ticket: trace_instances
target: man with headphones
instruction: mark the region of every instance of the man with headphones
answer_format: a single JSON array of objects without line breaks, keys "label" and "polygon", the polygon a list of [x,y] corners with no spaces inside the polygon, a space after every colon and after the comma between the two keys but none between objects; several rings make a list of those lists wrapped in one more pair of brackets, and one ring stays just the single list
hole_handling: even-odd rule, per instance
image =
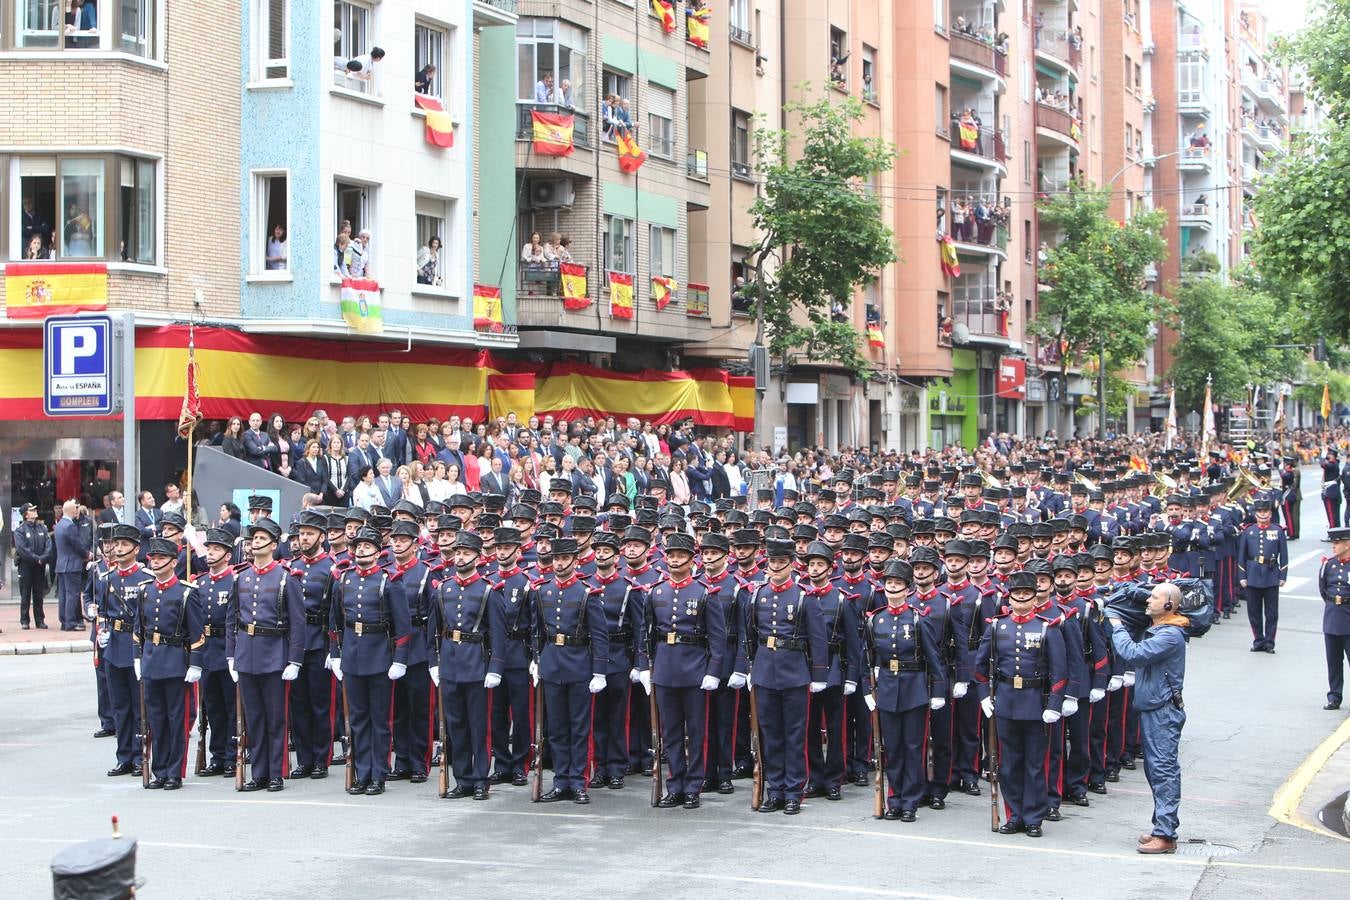
[{"label": "man with headphones", "polygon": [[1137,850],[1144,854],[1168,854],[1176,852],[1181,786],[1179,742],[1186,719],[1182,694],[1185,669],[1186,634],[1184,630],[1190,621],[1178,612],[1182,594],[1175,584],[1164,582],[1153,587],[1145,611],[1152,621],[1139,640],[1134,640],[1119,618],[1112,618],[1112,644],[1123,665],[1136,673],[1132,701],[1139,712],[1145,772],[1154,797],[1153,830],[1139,836]]}]

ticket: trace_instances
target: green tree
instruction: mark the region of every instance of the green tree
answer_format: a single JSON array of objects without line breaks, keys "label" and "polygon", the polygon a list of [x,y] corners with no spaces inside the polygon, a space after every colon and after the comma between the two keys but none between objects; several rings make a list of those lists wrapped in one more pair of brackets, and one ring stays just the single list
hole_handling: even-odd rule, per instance
[{"label": "green tree", "polygon": [[[860,350],[861,338],[849,315],[831,316],[836,304],[849,311],[854,289],[876,277],[896,256],[893,232],[885,225],[880,199],[866,186],[872,177],[891,168],[897,150],[884,139],[854,136],[854,127],[863,117],[863,105],[855,97],[836,102],[827,88],[823,99],[786,105],[795,127],[782,130],[756,127],[754,156],[764,187],[749,211],[762,238],[749,254],[757,277],[752,293],[761,306],[769,351],[778,358],[801,352],[808,360],[832,362],[865,375],[869,365]],[[770,269],[764,264],[773,256],[778,263]]]},{"label": "green tree", "polygon": [[1150,325],[1159,318],[1165,299],[1146,289],[1145,268],[1164,259],[1167,249],[1161,235],[1166,215],[1160,210],[1141,211],[1124,224],[1108,217],[1109,192],[1073,182],[1067,191],[1051,195],[1039,203],[1042,227],[1059,232],[1061,239],[1049,252],[1042,279],[1051,287],[1039,295],[1039,313],[1030,325],[1032,332],[1067,349],[1061,363],[1061,376],[1075,357],[1097,356],[1104,348],[1108,373],[1134,365],[1142,357],[1150,339]]},{"label": "green tree", "polygon": [[1308,365],[1304,377],[1305,381],[1294,389],[1294,398],[1312,409],[1320,411],[1324,386],[1330,384],[1330,396],[1333,403],[1342,403],[1350,401],[1350,377],[1343,373],[1329,368],[1326,364],[1314,362]]}]

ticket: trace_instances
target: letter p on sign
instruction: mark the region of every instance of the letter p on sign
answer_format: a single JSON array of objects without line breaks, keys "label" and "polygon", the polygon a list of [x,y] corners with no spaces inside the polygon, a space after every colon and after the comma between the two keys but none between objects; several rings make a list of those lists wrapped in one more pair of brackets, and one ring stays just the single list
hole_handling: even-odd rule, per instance
[{"label": "letter p on sign", "polygon": [[58,356],[58,375],[77,375],[77,361],[95,356],[98,352],[98,334],[95,328],[90,326],[63,327],[59,333],[60,348]]}]

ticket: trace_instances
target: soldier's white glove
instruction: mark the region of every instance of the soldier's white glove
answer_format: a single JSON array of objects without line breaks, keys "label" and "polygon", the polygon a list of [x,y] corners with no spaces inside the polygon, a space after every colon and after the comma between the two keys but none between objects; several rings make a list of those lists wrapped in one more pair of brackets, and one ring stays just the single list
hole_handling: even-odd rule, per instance
[{"label": "soldier's white glove", "polygon": [[395,681],[401,679],[405,674],[407,669],[406,664],[395,662],[390,667],[387,674],[390,680]]},{"label": "soldier's white glove", "polygon": [[1119,691],[1122,687],[1124,682],[1122,676],[1114,675],[1109,678],[1108,682],[1107,691],[1112,692]]},{"label": "soldier's white glove", "polygon": [[324,663],[324,669],[331,670],[332,666],[333,659],[330,655],[326,655]]},{"label": "soldier's white glove", "polygon": [[238,683],[238,674],[235,668],[235,662],[233,658],[227,658],[227,667],[230,678],[234,683]]},{"label": "soldier's white glove", "polygon": [[992,697],[987,697],[980,701],[981,708],[986,718],[992,718],[994,711],[994,703]]},{"label": "soldier's white glove", "polygon": [[281,676],[283,681],[293,681],[297,679],[299,674],[300,669],[299,665],[292,663],[288,663]]},{"label": "soldier's white glove", "polygon": [[809,688],[811,694],[819,693],[827,689],[828,685],[826,682],[816,682],[812,681]]},{"label": "soldier's white glove", "polygon": [[739,690],[745,688],[748,680],[746,675],[741,673],[733,673],[730,677],[728,683],[728,687],[734,690]]},{"label": "soldier's white glove", "polygon": [[716,691],[721,681],[717,677],[710,675],[705,675],[702,680],[700,687],[701,690],[706,691]]},{"label": "soldier's white glove", "polygon": [[330,670],[339,682],[343,679],[342,667],[340,658],[335,657],[331,659]]},{"label": "soldier's white glove", "polygon": [[639,670],[635,667],[630,670],[629,677],[631,683],[639,683]]},{"label": "soldier's white glove", "polygon": [[1062,714],[1053,710],[1048,709],[1042,712],[1042,721],[1046,724],[1053,724],[1059,721]]},{"label": "soldier's white glove", "polygon": [[843,688],[843,696],[849,696],[855,693],[857,689],[857,683],[854,681],[845,681]]},{"label": "soldier's white glove", "polygon": [[439,688],[440,682],[440,677],[439,666],[433,663],[429,668],[429,676],[433,684],[437,688]]},{"label": "soldier's white glove", "polygon": [[869,693],[864,696],[864,701],[870,713],[871,712],[876,710],[876,700],[874,694]]},{"label": "soldier's white glove", "polygon": [[588,685],[589,693],[597,694],[604,690],[606,683],[606,679],[604,675],[600,674],[594,674]]},{"label": "soldier's white glove", "polygon": [[192,684],[199,682],[202,672],[201,668],[198,666],[190,666],[186,671],[184,679],[185,683]]},{"label": "soldier's white glove", "polygon": [[879,682],[880,668],[878,667],[873,667],[873,683],[874,685]]},{"label": "soldier's white glove", "polygon": [[651,674],[650,670],[642,670],[639,674],[639,682],[644,689],[647,695],[651,695],[652,691],[651,678]]},{"label": "soldier's white glove", "polygon": [[953,684],[952,693],[953,699],[962,699],[968,694],[968,683],[964,682],[957,682]]},{"label": "soldier's white glove", "polygon": [[492,689],[500,685],[502,679],[500,675],[495,673],[489,673],[485,676],[484,683],[484,687],[487,689]]},{"label": "soldier's white glove", "polygon": [[946,704],[946,700],[945,697],[933,697],[930,701],[930,709],[934,711],[938,711],[944,708]]},{"label": "soldier's white glove", "polygon": [[1105,689],[1095,688],[1090,690],[1089,697],[1089,703],[1095,703],[1099,702],[1105,697],[1106,693]]},{"label": "soldier's white glove", "polygon": [[133,669],[136,680],[141,680],[141,659],[136,657],[133,661]]},{"label": "soldier's white glove", "polygon": [[1063,702],[1063,715],[1068,716],[1072,716],[1079,710],[1079,703],[1076,697],[1066,697]]},{"label": "soldier's white glove", "polygon": [[538,687],[539,679],[539,669],[537,661],[531,661],[528,667],[528,671],[533,685]]},{"label": "soldier's white glove", "polygon": [[1126,687],[1132,687],[1135,683],[1135,673],[1132,671],[1126,671],[1123,676],[1123,685]]},{"label": "soldier's white glove", "polygon": [[85,605],[85,612],[86,618],[93,620],[97,618],[97,604],[90,602]]},{"label": "soldier's white glove", "polygon": [[97,643],[100,649],[106,648],[110,642],[110,632],[104,630],[100,630],[97,635]]}]

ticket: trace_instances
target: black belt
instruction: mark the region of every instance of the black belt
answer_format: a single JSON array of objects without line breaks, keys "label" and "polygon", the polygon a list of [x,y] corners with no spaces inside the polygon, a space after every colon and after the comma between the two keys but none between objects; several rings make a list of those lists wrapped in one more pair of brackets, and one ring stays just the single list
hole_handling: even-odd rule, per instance
[{"label": "black belt", "polygon": [[981,640],[972,640],[968,642],[968,649],[973,652],[978,650],[980,646]]},{"label": "black belt", "polygon": [[531,634],[528,629],[512,629],[507,632],[507,638],[513,640],[520,640],[522,641],[529,640]]},{"label": "black belt", "polygon": [[347,623],[346,627],[352,630],[356,635],[360,636],[369,633],[388,633],[390,630],[390,622],[363,622]]},{"label": "black belt", "polygon": [[149,641],[152,645],[158,646],[185,647],[186,643],[184,639],[172,634],[166,634],[156,630],[152,630],[148,635]]},{"label": "black belt", "polygon": [[441,631],[441,638],[456,643],[481,643],[485,642],[486,636],[484,633],[472,631],[462,631],[458,629],[443,629]]},{"label": "black belt", "polygon": [[118,619],[112,619],[111,624],[112,630],[121,632],[132,631],[133,629],[132,623],[128,620]]},{"label": "black belt", "polygon": [[287,637],[289,633],[289,628],[273,626],[267,626],[250,623],[242,627],[243,632],[251,636],[274,637]]},{"label": "black belt", "polygon": [[670,632],[665,634],[658,644],[674,645],[690,645],[707,647],[707,638],[699,635],[682,635],[674,632]]},{"label": "black belt", "polygon": [[613,642],[628,641],[633,637],[633,633],[629,628],[609,633],[609,640]]},{"label": "black belt", "polygon": [[779,638],[775,636],[759,637],[759,644],[771,650],[784,650],[805,652],[808,648],[807,642],[803,640],[795,638]]},{"label": "black belt", "polygon": [[307,625],[324,625],[324,617],[322,613],[307,613],[305,617]]},{"label": "black belt", "polygon": [[589,646],[590,641],[589,636],[575,636],[558,633],[551,636],[547,636],[545,643],[556,646],[567,646],[574,647]]},{"label": "black belt", "polygon": [[922,661],[891,659],[886,664],[885,669],[891,673],[906,672],[926,672],[926,664]]},{"label": "black belt", "polygon": [[204,636],[209,637],[224,637],[226,634],[226,626],[222,625],[206,625],[204,631]]},{"label": "black belt", "polygon": [[428,618],[424,616],[412,616],[410,619],[411,628],[420,628],[425,626],[428,622]]},{"label": "black belt", "polygon": [[842,649],[842,642],[836,641],[827,643],[828,652],[833,655],[839,654]]},{"label": "black belt", "polygon": [[997,678],[998,682],[1004,684],[1008,685],[1016,689],[1041,687],[1046,680],[1042,678],[1033,676],[1008,676],[999,674]]}]

